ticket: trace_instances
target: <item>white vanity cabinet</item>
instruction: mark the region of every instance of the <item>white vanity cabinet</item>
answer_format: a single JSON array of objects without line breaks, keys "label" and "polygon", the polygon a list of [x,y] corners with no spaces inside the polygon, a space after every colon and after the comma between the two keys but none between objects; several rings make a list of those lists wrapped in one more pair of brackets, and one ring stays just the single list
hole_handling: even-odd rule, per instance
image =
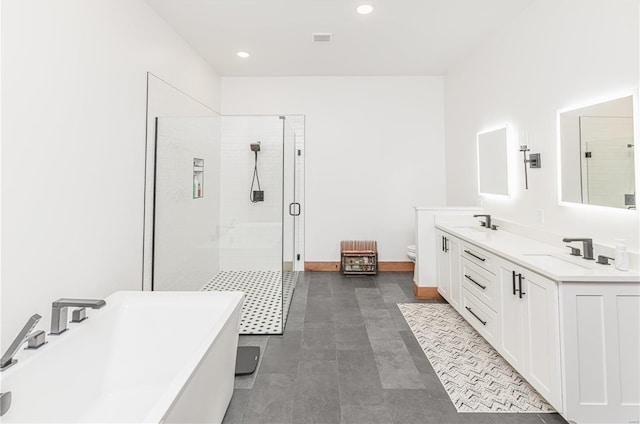
[{"label": "white vanity cabinet", "polygon": [[497,231],[437,223],[439,249],[438,262],[438,290],[479,333],[567,420],[579,424],[640,423],[640,305],[640,274],[636,271],[625,272],[570,256],[563,248],[505,231]]},{"label": "white vanity cabinet", "polygon": [[499,343],[500,332],[499,327],[499,317],[497,311],[497,297],[499,293],[496,276],[497,258],[493,255],[478,247],[463,241],[460,249],[461,261],[462,303],[461,314],[486,340],[494,346]]},{"label": "white vanity cabinet", "polygon": [[562,317],[565,394],[565,416],[576,423],[637,423],[640,418],[640,282],[595,284],[591,282],[563,282],[560,296]]},{"label": "white vanity cabinet", "polygon": [[459,313],[460,309],[461,290],[460,273],[460,241],[455,237],[437,229],[436,233],[437,247],[436,245],[437,256],[437,290]]},{"label": "white vanity cabinet", "polygon": [[497,349],[508,362],[558,411],[562,411],[562,394],[560,360],[560,338],[559,331],[560,325],[558,299],[558,286],[556,282],[506,260],[501,260],[499,276],[500,282],[500,342]]}]

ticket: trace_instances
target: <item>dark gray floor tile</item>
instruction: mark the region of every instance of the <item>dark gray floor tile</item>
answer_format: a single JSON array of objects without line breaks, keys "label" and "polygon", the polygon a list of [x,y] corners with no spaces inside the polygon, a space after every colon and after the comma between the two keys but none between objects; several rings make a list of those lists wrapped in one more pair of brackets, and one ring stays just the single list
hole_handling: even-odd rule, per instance
[{"label": "dark gray floor tile", "polygon": [[232,398],[225,415],[222,424],[242,424],[244,416],[251,393],[251,391],[246,389],[238,389],[234,389]]},{"label": "dark gray floor tile", "polygon": [[295,378],[289,375],[277,374],[259,374],[257,378],[248,401],[243,421],[245,424],[292,423],[292,415],[295,390]]},{"label": "dark gray floor tile", "polygon": [[359,306],[362,311],[369,309],[386,309],[386,306],[378,288],[356,288],[355,291]]},{"label": "dark gray floor tile", "polygon": [[436,373],[422,374],[422,383],[429,393],[431,399],[445,401],[452,404],[450,405],[453,407],[451,400],[442,383]]},{"label": "dark gray floor tile", "polygon": [[335,336],[336,348],[340,350],[350,350],[371,351],[371,348],[365,324],[357,326],[335,326]]},{"label": "dark gray floor tile", "polygon": [[398,307],[396,303],[390,303],[392,304],[387,303],[387,308],[390,313],[397,328],[401,331],[412,331],[406,320],[404,316]]},{"label": "dark gray floor tile", "polygon": [[405,294],[398,284],[395,283],[391,284],[385,284],[381,285],[379,289],[381,293],[383,299],[385,303],[405,303],[409,301],[409,298]]},{"label": "dark gray floor tile", "polygon": [[333,312],[333,323],[336,328],[341,327],[359,327],[365,325],[365,321],[359,309],[356,310],[348,311]]},{"label": "dark gray floor tile", "polygon": [[424,389],[423,377],[418,371],[402,339],[397,340],[371,340],[371,343],[382,387],[386,389]]},{"label": "dark gray floor tile", "polygon": [[411,390],[406,389],[402,390],[385,390],[385,398],[387,407],[391,415],[394,424],[414,424],[445,423],[442,412],[426,404],[429,402],[429,396],[426,390]]},{"label": "dark gray floor tile", "polygon": [[367,405],[363,406],[359,405],[341,405],[342,415],[341,423],[346,424],[393,424],[391,416],[385,404],[381,404],[377,405]]},{"label": "dark gray floor tile", "polygon": [[286,321],[286,326],[285,331],[301,331],[304,325],[305,315],[304,311],[301,313],[290,311]]},{"label": "dark gray floor tile", "polygon": [[[544,424],[544,422],[538,414],[530,413],[500,413],[496,414],[490,414],[493,420],[493,424]],[[474,417],[469,416],[469,420],[465,423],[472,423]],[[463,414],[465,415],[481,415],[479,414]]]},{"label": "dark gray floor tile", "polygon": [[322,313],[328,310],[331,310],[333,302],[331,297],[325,298],[327,297],[317,297],[316,299],[309,297],[308,299],[310,300],[306,307],[305,312],[308,314],[315,314]]},{"label": "dark gray floor tile", "polygon": [[271,336],[264,351],[264,355],[260,367],[259,374],[286,374],[292,376],[297,375],[298,364],[301,357],[301,345],[302,331],[286,331],[283,336]]},{"label": "dark gray floor tile", "polygon": [[305,323],[303,328],[301,358],[306,360],[313,359],[336,360],[335,328],[332,322],[330,323]]},{"label": "dark gray floor tile", "polygon": [[308,289],[307,304],[312,299],[318,297],[331,298],[331,289],[329,281],[316,280],[312,278],[309,284]]},{"label": "dark gray floor tile", "polygon": [[377,366],[372,352],[360,351],[338,351],[338,369],[340,389],[340,401],[341,405],[378,405],[384,402],[384,395],[378,374]]},{"label": "dark gray floor tile", "polygon": [[332,298],[330,305],[331,309],[334,313],[344,311],[359,311],[359,305],[355,293],[350,293],[349,295],[341,296]]},{"label": "dark gray floor tile", "polygon": [[331,391],[319,391],[310,396],[297,395],[294,402],[292,419],[294,424],[339,424],[341,421],[341,410],[337,392]]},{"label": "dark gray floor tile", "polygon": [[400,331],[400,334],[408,350],[412,357],[414,363],[419,372],[423,374],[432,374],[435,372],[432,366],[422,348],[411,331]]},{"label": "dark gray floor tile", "polygon": [[400,340],[401,338],[400,334],[396,325],[394,322],[390,312],[386,309],[365,309],[361,311],[364,318],[369,340]]},{"label": "dark gray floor tile", "polygon": [[295,391],[293,409],[293,423],[340,423],[340,407],[338,383],[337,361],[315,361],[301,361],[299,365],[298,376],[295,386]]},{"label": "dark gray floor tile", "polygon": [[[348,278],[334,272],[306,272],[300,276],[293,298],[284,335],[267,337],[267,343],[252,389],[236,389],[224,423],[268,423],[272,422],[293,423],[377,423],[403,423],[484,424],[512,423],[519,424],[566,424],[558,414],[518,414],[458,413],[399,311],[395,302],[414,302],[412,273],[381,273],[374,277]],[[255,339],[246,339],[242,343],[251,344]]]},{"label": "dark gray floor tile", "polygon": [[333,323],[333,314],[330,308],[327,309],[311,313],[307,311],[304,321],[306,323]]},{"label": "dark gray floor tile", "polygon": [[556,413],[552,414],[538,414],[541,420],[544,424],[567,424],[567,421],[560,415]]}]

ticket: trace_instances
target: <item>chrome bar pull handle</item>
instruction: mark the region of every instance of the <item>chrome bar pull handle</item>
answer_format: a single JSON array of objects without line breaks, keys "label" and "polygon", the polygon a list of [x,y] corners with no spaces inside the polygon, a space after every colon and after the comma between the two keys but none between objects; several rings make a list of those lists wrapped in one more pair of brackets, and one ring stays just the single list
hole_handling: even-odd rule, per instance
[{"label": "chrome bar pull handle", "polygon": [[524,278],[521,273],[519,275],[518,273],[519,285],[519,290],[518,288],[519,293],[519,297],[520,299],[526,294],[522,289],[522,281]]},{"label": "chrome bar pull handle", "polygon": [[481,284],[476,281],[471,277],[470,276],[465,274],[464,276],[469,280],[478,286],[482,289],[485,290],[486,288],[486,286]]},{"label": "chrome bar pull handle", "polygon": [[487,321],[483,321],[479,316],[474,313],[470,307],[466,306],[465,305],[465,309],[466,309],[480,322],[484,325],[488,324],[487,323]]},{"label": "chrome bar pull handle", "polygon": [[482,257],[476,255],[470,251],[468,250],[464,250],[464,252],[481,261],[486,261],[486,258],[482,258]]}]

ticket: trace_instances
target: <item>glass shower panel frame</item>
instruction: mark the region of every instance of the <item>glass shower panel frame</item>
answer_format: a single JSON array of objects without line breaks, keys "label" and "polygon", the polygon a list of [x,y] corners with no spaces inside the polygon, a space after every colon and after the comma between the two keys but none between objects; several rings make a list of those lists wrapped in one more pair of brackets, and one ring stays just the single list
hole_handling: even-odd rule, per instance
[{"label": "glass shower panel frame", "polygon": [[219,208],[220,130],[220,117],[191,118],[187,117],[156,117],[153,213],[153,244],[151,289],[158,291],[180,290],[187,291],[200,290],[207,279],[219,271],[218,247],[214,239]]},{"label": "glass shower panel frame", "polygon": [[297,236],[296,232],[298,219],[301,212],[301,206],[297,198],[296,184],[297,186],[296,134],[288,116],[282,116],[283,124],[283,221],[282,227],[283,231],[282,294],[282,301],[283,331],[286,326],[286,322],[298,275],[297,268],[298,255]]},{"label": "glass shower panel frame", "polygon": [[[247,294],[245,308],[247,317],[254,317],[241,324],[241,334],[283,334],[300,263],[299,231],[302,208],[299,197],[301,190],[300,154],[304,128],[304,117],[266,116],[226,116],[201,118],[156,118],[155,173],[152,290],[240,290]],[[264,199],[257,202],[252,190],[264,191]]]}]

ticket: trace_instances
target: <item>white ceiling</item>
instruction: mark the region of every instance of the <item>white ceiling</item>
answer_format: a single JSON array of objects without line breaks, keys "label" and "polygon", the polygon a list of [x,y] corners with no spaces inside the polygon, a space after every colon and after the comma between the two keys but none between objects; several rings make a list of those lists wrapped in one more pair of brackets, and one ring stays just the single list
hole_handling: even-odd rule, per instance
[{"label": "white ceiling", "polygon": [[[223,76],[396,75],[444,75],[447,69],[491,33],[510,22],[534,0],[369,0],[376,9],[369,15],[358,15],[354,8],[366,1],[354,0],[145,0],[161,16]],[[311,34],[315,32],[332,32],[334,41],[328,43],[312,43]],[[239,59],[235,53],[240,50],[252,53],[249,59]]]}]

